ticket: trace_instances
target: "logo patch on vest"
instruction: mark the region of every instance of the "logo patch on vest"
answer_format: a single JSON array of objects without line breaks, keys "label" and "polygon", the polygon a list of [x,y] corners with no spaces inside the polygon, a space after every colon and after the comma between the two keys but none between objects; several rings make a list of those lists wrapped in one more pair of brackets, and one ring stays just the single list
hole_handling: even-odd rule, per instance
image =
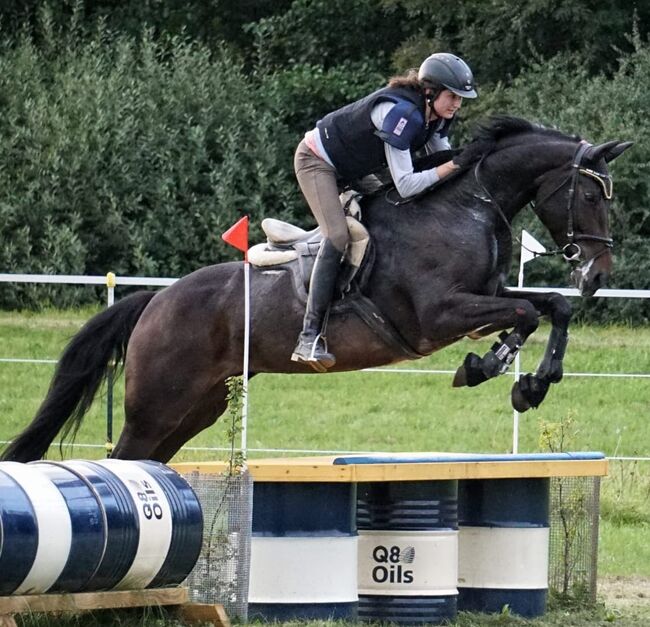
[{"label": "logo patch on vest", "polygon": [[401,135],[403,131],[406,126],[408,121],[405,117],[401,117],[395,127],[393,131],[393,134],[399,136]]}]

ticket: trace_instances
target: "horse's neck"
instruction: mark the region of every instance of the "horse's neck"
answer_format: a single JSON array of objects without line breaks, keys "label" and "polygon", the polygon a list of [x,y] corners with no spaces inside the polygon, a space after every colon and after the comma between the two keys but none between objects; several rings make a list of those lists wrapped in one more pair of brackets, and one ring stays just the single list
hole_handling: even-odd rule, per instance
[{"label": "horse's neck", "polygon": [[556,144],[553,150],[543,144],[532,143],[516,145],[493,154],[486,164],[484,173],[481,177],[481,181],[509,222],[534,198],[539,185],[539,180],[542,175],[557,167],[565,155],[568,159],[572,148],[568,146],[564,149],[559,149]]}]

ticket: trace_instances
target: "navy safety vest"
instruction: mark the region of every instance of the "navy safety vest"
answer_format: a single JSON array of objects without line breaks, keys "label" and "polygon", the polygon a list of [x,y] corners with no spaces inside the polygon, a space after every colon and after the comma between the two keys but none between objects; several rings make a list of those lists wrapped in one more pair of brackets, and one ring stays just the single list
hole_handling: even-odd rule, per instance
[{"label": "navy safety vest", "polygon": [[[414,151],[424,146],[434,131],[434,127],[428,128],[424,120],[425,101],[424,95],[414,89],[386,87],[328,114],[317,123],[323,145],[334,165],[340,180],[345,183],[377,171],[387,166],[385,156],[384,141],[401,150],[410,149]],[[397,103],[386,118],[382,130],[377,130],[371,119],[371,111],[379,102],[388,101]],[[445,120],[443,126],[437,131],[441,137],[447,137],[452,120]]]}]

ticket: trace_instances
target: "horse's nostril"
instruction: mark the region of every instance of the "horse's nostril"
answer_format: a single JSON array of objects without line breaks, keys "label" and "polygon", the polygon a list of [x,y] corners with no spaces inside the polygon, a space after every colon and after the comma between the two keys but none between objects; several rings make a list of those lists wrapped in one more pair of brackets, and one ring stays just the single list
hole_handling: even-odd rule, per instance
[{"label": "horse's nostril", "polygon": [[607,284],[608,277],[608,273],[604,272],[598,272],[594,277],[592,282],[594,291],[603,287]]}]

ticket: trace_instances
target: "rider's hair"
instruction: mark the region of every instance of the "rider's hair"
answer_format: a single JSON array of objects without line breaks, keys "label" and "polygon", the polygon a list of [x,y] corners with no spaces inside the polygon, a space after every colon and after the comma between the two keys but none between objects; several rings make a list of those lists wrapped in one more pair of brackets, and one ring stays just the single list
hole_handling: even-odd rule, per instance
[{"label": "rider's hair", "polygon": [[386,86],[393,88],[404,87],[408,87],[419,90],[423,87],[418,78],[418,69],[410,69],[404,74],[391,77]]}]

